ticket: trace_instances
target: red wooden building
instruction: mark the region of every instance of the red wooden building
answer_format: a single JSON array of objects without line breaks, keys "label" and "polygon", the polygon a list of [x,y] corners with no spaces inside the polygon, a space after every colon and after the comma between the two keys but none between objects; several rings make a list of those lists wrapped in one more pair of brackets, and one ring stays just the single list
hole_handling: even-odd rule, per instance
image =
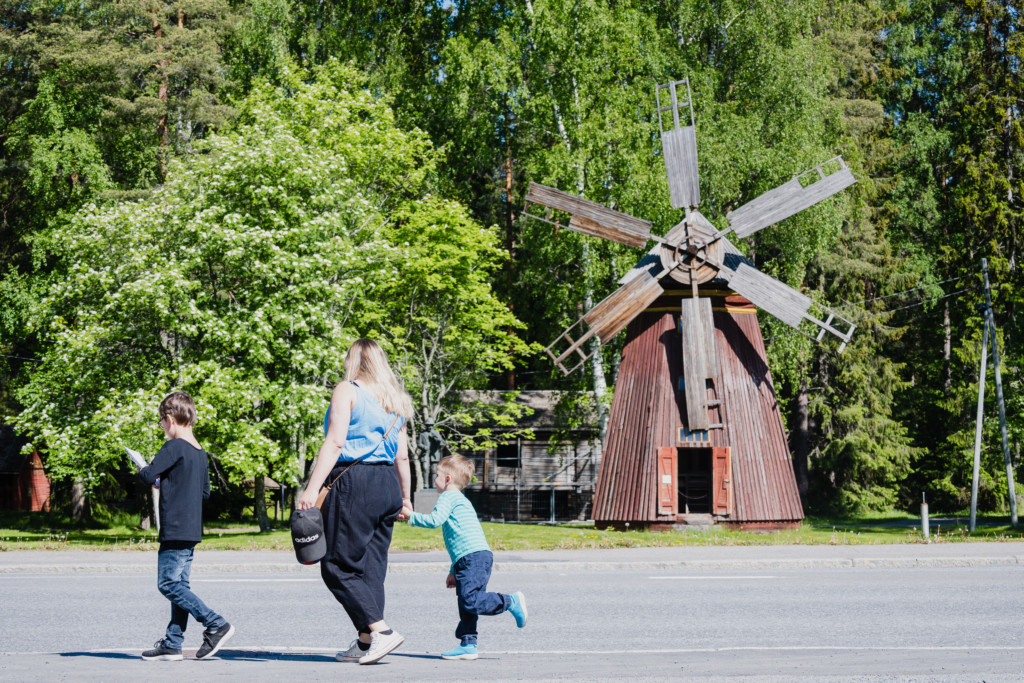
[{"label": "red wooden building", "polygon": [[781,528],[798,525],[804,517],[777,398],[772,383],[755,306],[718,279],[701,286],[698,296],[711,299],[718,375],[707,382],[708,430],[689,430],[687,423],[686,397],[683,382],[683,343],[679,322],[682,301],[692,296],[691,289],[665,278],[665,292],[629,324],[618,377],[594,503],[593,517],[598,527],[663,528],[690,522],[707,521],[752,527]]},{"label": "red wooden building", "polygon": [[21,452],[22,446],[26,443],[25,439],[18,437],[9,425],[1,425],[0,430],[0,509],[37,512],[50,510],[50,482],[44,471],[42,460],[36,450],[26,454]]}]

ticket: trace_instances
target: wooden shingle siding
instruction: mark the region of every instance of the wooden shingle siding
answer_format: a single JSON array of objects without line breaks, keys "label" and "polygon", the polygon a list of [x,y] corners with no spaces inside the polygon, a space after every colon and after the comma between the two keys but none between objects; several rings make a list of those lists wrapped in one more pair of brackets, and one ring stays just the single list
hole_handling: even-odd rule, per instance
[{"label": "wooden shingle siding", "polygon": [[661,139],[665,165],[669,184],[671,205],[675,208],[697,207],[700,203],[700,196],[695,127],[693,125],[662,132]]},{"label": "wooden shingle siding", "polygon": [[716,328],[719,335],[719,357],[723,380],[724,430],[712,434],[720,434],[724,445],[730,446],[733,487],[734,520],[745,522],[796,521],[804,518],[777,398],[773,387],[757,315],[715,310]]},{"label": "wooden shingle siding", "polygon": [[673,345],[662,342],[662,334],[678,340],[675,317],[672,313],[641,313],[629,326],[611,411],[608,435],[602,457],[594,503],[594,519],[621,522],[648,522],[657,519],[657,447],[675,446],[676,428],[682,422],[671,377],[681,374],[681,360],[678,341]]},{"label": "wooden shingle siding", "polygon": [[682,373],[682,343],[675,314],[664,312],[642,312],[628,327],[594,501],[593,518],[600,525],[664,523],[664,516],[659,517],[658,447],[730,448],[731,510],[726,520],[732,523],[790,523],[804,519],[779,407],[769,372],[757,316],[751,304],[736,297],[712,299],[716,355],[720,378],[721,418],[724,428],[707,431],[707,441],[679,444],[680,427],[686,425],[686,396],[676,388]]},{"label": "wooden shingle siding", "polygon": [[527,203],[539,204],[557,210],[572,214],[568,228],[589,235],[603,238],[636,247],[645,247],[649,238],[652,225],[650,221],[646,221],[606,207],[595,202],[560,191],[556,189],[531,182],[525,199]]}]

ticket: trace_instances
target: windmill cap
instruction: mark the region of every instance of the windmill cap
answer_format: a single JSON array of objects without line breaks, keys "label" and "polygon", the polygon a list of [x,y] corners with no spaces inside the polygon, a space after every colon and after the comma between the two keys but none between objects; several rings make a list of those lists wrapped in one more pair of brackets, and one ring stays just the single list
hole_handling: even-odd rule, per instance
[{"label": "windmill cap", "polygon": [[296,510],[292,512],[290,519],[291,534],[297,560],[302,564],[314,564],[322,559],[326,553],[326,542],[324,536],[324,530],[323,519],[319,508],[313,507],[305,510]]}]

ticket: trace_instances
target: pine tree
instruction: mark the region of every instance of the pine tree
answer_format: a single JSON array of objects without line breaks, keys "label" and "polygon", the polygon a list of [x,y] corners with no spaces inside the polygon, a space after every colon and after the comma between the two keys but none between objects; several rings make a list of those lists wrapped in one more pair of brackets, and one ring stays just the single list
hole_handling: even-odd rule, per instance
[{"label": "pine tree", "polygon": [[[24,325],[24,312],[57,266],[44,246],[79,208],[89,202],[139,196],[161,181],[168,157],[188,153],[192,142],[230,119],[233,110],[227,102],[229,87],[221,51],[240,15],[224,0],[192,0],[174,3],[88,1],[70,4],[48,0],[0,4],[0,192],[4,197],[0,219],[0,264],[0,353],[28,358],[38,354],[33,336]],[[26,367],[3,356],[0,361],[4,392],[21,381]],[[0,398],[6,410],[15,410],[6,392]]]}]

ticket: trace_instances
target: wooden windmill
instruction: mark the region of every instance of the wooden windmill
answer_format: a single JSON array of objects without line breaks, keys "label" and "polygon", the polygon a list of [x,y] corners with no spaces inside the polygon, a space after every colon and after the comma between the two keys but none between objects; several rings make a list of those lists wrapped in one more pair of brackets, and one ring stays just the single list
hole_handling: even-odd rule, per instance
[{"label": "wooden windmill", "polygon": [[[550,187],[531,183],[525,202],[547,208],[545,216],[526,215],[562,227],[552,211],[570,215],[564,228],[640,248],[652,241],[656,244],[619,282],[621,286],[572,325],[545,351],[566,375],[576,370],[591,356],[585,345],[595,336],[603,345],[628,326],[594,504],[594,520],[600,526],[663,526],[709,518],[722,522],[777,526],[800,522],[803,516],[778,405],[771,382],[756,313],[758,307],[819,342],[827,333],[839,338],[841,352],[853,334],[855,325],[799,292],[754,268],[725,237],[730,234],[744,238],[798,213],[857,182],[840,156],[802,173],[726,215],[729,227],[720,231],[696,210],[700,203],[696,139],[689,79],[656,86],[656,102],[672,207],[686,210],[686,217],[663,237],[651,234],[652,223]],[[666,90],[670,100],[661,105]]]}]

